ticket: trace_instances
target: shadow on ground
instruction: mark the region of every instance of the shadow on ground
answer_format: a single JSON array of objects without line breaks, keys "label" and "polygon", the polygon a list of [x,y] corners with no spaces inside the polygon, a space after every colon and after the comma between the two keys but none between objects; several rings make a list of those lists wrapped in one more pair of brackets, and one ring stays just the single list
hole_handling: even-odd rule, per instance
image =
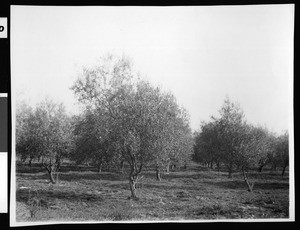
[{"label": "shadow on ground", "polygon": [[[48,190],[35,190],[34,193],[36,198],[46,200],[52,200],[56,199],[67,200],[71,202],[82,201],[102,201],[103,197],[99,194],[92,194],[82,193],[71,191]],[[30,191],[26,189],[18,189],[16,193],[16,201],[21,202],[28,202],[29,197],[32,197],[33,191]]]},{"label": "shadow on ground", "polygon": [[[224,189],[243,189],[243,190],[247,189],[247,187],[246,183],[242,180],[233,180],[231,181],[204,181],[203,183],[207,184],[211,186],[215,186]],[[284,182],[254,182],[254,189],[268,190],[285,189],[289,189],[289,184]]]},{"label": "shadow on ground", "polygon": [[[94,172],[98,172],[97,167],[95,166],[81,165],[63,164],[60,168],[60,172],[88,172],[90,171]],[[17,163],[16,171],[19,173],[34,173],[45,172],[46,169],[43,167],[41,163],[32,163],[31,167],[27,164]],[[109,171],[108,168],[105,168],[106,171]]]},{"label": "shadow on ground", "polygon": [[[93,172],[84,172],[86,173],[78,172],[71,172],[69,173],[60,173],[59,176],[59,180],[62,181],[67,181],[69,182],[83,180],[97,180],[118,181],[122,181],[127,180],[126,174],[113,173],[109,172],[103,172],[99,173]],[[18,177],[23,178],[27,180],[47,180],[50,178],[49,177],[47,173],[31,174],[20,174],[22,173],[18,174]]]},{"label": "shadow on ground", "polygon": [[[194,172],[182,171],[180,172],[171,172],[167,174],[168,173],[161,173],[161,177],[165,180],[180,179],[187,179],[187,178],[196,180],[201,179],[212,179],[216,178],[216,175],[218,175],[218,177],[226,177],[225,175],[219,174],[214,174],[202,173]],[[156,173],[154,172],[144,172],[141,174],[148,178],[151,178],[156,179]]]}]

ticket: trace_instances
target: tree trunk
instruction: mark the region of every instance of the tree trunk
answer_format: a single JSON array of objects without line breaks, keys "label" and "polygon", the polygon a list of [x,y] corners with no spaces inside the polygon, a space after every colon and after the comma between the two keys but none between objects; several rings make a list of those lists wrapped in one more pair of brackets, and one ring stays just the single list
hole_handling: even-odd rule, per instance
[{"label": "tree trunk", "polygon": [[161,174],[158,166],[156,166],[156,179],[159,181],[161,181]]},{"label": "tree trunk", "polygon": [[56,166],[56,170],[54,171],[58,172],[60,169],[61,165],[61,161],[59,159],[56,164],[58,164]]},{"label": "tree trunk", "polygon": [[124,171],[124,161],[122,160],[120,164],[120,171],[122,175]]},{"label": "tree trunk", "polygon": [[210,162],[210,168],[213,169],[213,162]]},{"label": "tree trunk", "polygon": [[168,163],[166,167],[166,173],[169,174],[170,168],[170,163]]},{"label": "tree trunk", "polygon": [[171,166],[171,170],[174,170],[176,166],[175,164],[171,164],[170,168]]},{"label": "tree trunk", "polygon": [[26,159],[27,159],[26,156],[21,156],[21,162],[24,163],[25,163]]},{"label": "tree trunk", "polygon": [[99,174],[102,170],[102,162],[98,162],[98,168],[97,169]]},{"label": "tree trunk", "polygon": [[281,176],[283,177],[285,172],[285,170],[287,166],[286,165],[284,166],[283,167]]},{"label": "tree trunk", "polygon": [[32,158],[30,157],[28,164],[28,165],[31,169],[32,163]]},{"label": "tree trunk", "polygon": [[136,178],[134,176],[130,176],[129,178],[129,182],[131,194],[131,198],[137,198],[136,189]]},{"label": "tree trunk", "polygon": [[244,181],[246,182],[248,189],[249,192],[252,192],[253,190],[254,182],[252,183],[249,181],[247,173],[243,167],[243,173]]},{"label": "tree trunk", "polygon": [[57,183],[56,182],[54,178],[53,172],[50,168],[50,170],[48,169],[49,178],[51,183],[53,184]]},{"label": "tree trunk", "polygon": [[60,172],[56,171],[56,176],[55,183],[57,183],[58,182],[59,184],[59,173]]},{"label": "tree trunk", "polygon": [[134,154],[131,154],[131,152],[130,148],[126,147],[128,148],[126,150],[130,159],[128,159],[128,163],[130,166],[129,182],[130,189],[131,193],[131,198],[136,199],[138,199],[136,192],[136,184],[138,179],[138,175],[141,173],[143,166],[142,162],[138,167],[138,161],[137,163],[136,158]]},{"label": "tree trunk", "polygon": [[232,178],[232,165],[231,162],[228,168],[228,178]]},{"label": "tree trunk", "polygon": [[187,168],[187,162],[185,160],[184,169],[185,171]]},{"label": "tree trunk", "polygon": [[262,172],[262,170],[264,166],[265,165],[260,165],[258,169],[258,172]]},{"label": "tree trunk", "polygon": [[219,173],[220,171],[220,163],[219,162],[215,165],[217,165],[217,169]]}]

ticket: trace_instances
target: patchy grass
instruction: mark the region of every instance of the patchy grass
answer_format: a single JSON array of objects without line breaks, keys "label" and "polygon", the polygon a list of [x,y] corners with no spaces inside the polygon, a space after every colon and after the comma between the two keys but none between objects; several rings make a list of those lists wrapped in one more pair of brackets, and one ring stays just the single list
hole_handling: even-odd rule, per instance
[{"label": "patchy grass", "polygon": [[97,173],[91,168],[78,171],[74,167],[66,166],[60,175],[58,184],[50,184],[46,173],[34,167],[30,170],[20,167],[17,173],[17,187],[16,191],[17,203],[17,221],[48,221],[52,220],[59,221],[116,221],[139,220],[192,220],[215,219],[264,218],[288,218],[289,204],[289,183],[288,176],[281,177],[280,173],[266,172],[259,173],[254,172],[249,175],[255,183],[253,193],[248,192],[241,174],[235,174],[233,179],[227,179],[227,172],[217,172],[195,165],[191,165],[188,170],[172,172],[164,175],[162,181],[156,181],[154,171],[148,170],[143,173],[143,177],[138,185],[138,195],[140,199],[136,200],[128,199],[130,192],[126,174],[107,172]]}]

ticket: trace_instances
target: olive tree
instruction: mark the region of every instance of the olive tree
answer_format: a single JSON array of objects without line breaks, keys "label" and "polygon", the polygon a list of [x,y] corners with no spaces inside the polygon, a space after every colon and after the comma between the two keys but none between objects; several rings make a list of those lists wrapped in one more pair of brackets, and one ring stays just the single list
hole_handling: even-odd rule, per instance
[{"label": "olive tree", "polygon": [[87,109],[77,119],[74,125],[74,132],[73,132],[75,144],[74,152],[70,157],[78,163],[85,161],[90,161],[94,162],[97,166],[99,172],[101,172],[102,166],[104,162],[109,163],[110,158],[108,154],[110,138],[109,133],[109,129],[108,120],[105,116],[100,110],[93,109]]},{"label": "olive tree", "polygon": [[171,157],[171,160],[174,161],[179,162],[179,164],[184,164],[184,169],[187,169],[187,162],[191,159],[193,150],[193,146],[194,142],[191,129],[190,126],[190,117],[187,111],[182,107],[179,109],[178,116],[176,116],[176,117],[174,129],[174,133],[173,134],[175,138],[172,140],[175,140],[173,146],[172,144],[173,149]]},{"label": "olive tree", "polygon": [[170,138],[172,134],[171,132],[172,124],[172,117],[175,116],[174,111],[176,104],[174,104],[173,96],[169,94],[164,94],[159,87],[152,87],[148,82],[140,80],[142,81],[137,82],[137,87],[135,100],[136,100],[135,104],[137,107],[137,115],[140,114],[138,120],[139,132],[143,135],[141,140],[143,151],[146,151],[148,155],[152,158],[149,162],[153,162],[155,166],[157,179],[159,180],[161,179],[160,172],[163,167],[167,164],[169,160]]},{"label": "olive tree", "polygon": [[136,189],[136,185],[143,168],[157,161],[164,160],[168,153],[161,147],[171,141],[164,135],[168,132],[172,126],[169,122],[172,116],[176,116],[172,107],[177,105],[172,104],[172,100],[162,93],[159,88],[151,86],[150,83],[140,79],[138,74],[133,69],[131,62],[126,57],[105,56],[99,64],[92,68],[84,68],[82,74],[77,80],[72,88],[75,94],[84,105],[101,110],[108,121],[109,129],[108,133],[112,137],[108,144],[115,150],[110,153],[118,155],[117,159],[125,160],[128,164],[130,169],[128,179],[131,192],[131,197],[137,198]]},{"label": "olive tree", "polygon": [[110,121],[111,130],[116,131],[113,136],[117,137],[117,143],[113,144],[118,149],[117,153],[122,154],[129,164],[131,169],[129,177],[129,181],[132,197],[136,197],[135,189],[135,185],[138,175],[143,167],[143,163],[138,164],[137,154],[139,153],[140,138],[136,128],[132,123],[136,114],[134,100],[134,77],[132,70],[132,65],[128,59],[124,57],[121,58],[110,55],[101,58],[99,65],[89,68],[83,68],[82,74],[78,78],[72,87],[73,90],[79,101],[85,105],[94,109],[101,109]]},{"label": "olive tree", "polygon": [[140,80],[137,84],[137,97],[138,101],[136,103],[141,111],[145,110],[142,120],[147,122],[140,128],[140,132],[147,130],[148,134],[147,141],[152,141],[146,145],[147,151],[153,155],[155,159],[153,163],[156,169],[156,176],[158,180],[161,180],[161,171],[165,169],[169,173],[169,167],[172,161],[185,161],[191,153],[192,144],[191,143],[191,131],[189,125],[189,118],[187,113],[184,109],[179,107],[174,96],[170,92],[166,93],[157,87],[152,87],[148,82]]},{"label": "olive tree", "polygon": [[56,183],[56,179],[54,177],[55,173],[58,177],[58,173],[62,159],[69,154],[73,146],[72,131],[71,121],[68,115],[66,114],[64,105],[55,103],[47,100],[43,102],[37,107],[36,112],[37,119],[40,123],[42,143],[43,150],[41,148],[42,164],[49,174],[50,180],[52,183]]},{"label": "olive tree", "polygon": [[282,171],[281,175],[284,176],[285,170],[286,168],[289,164],[289,137],[288,132],[283,133],[285,134],[280,135],[277,139],[276,143],[275,158],[276,163],[282,167]]},{"label": "olive tree", "polygon": [[226,167],[228,171],[228,177],[231,178],[233,170],[236,165],[236,160],[241,153],[240,150],[240,146],[243,141],[243,137],[242,133],[243,133],[246,122],[244,118],[244,114],[242,110],[238,104],[230,101],[229,98],[226,98],[223,105],[219,111],[220,115],[220,118],[211,117],[216,124],[217,128],[217,146],[218,150],[221,155],[222,161]]},{"label": "olive tree", "polygon": [[219,171],[222,157],[221,152],[221,147],[220,138],[218,135],[218,127],[216,121],[212,121],[210,122],[202,122],[200,132],[196,133],[195,138],[194,136],[195,142],[193,148],[194,148],[193,159],[195,162],[202,163],[212,166],[213,163],[216,163]]},{"label": "olive tree", "polygon": [[239,164],[243,174],[244,180],[248,187],[248,191],[252,192],[255,183],[250,181],[248,173],[248,170],[256,166],[261,159],[261,156],[265,154],[266,150],[269,146],[267,141],[266,143],[266,134],[265,130],[260,127],[256,127],[252,125],[243,125],[243,128],[240,133],[240,137],[242,141],[238,147],[239,154],[238,154],[236,159],[236,164]]},{"label": "olive tree", "polygon": [[261,141],[259,142],[261,150],[260,153],[258,163],[258,172],[262,172],[263,167],[264,167],[269,164],[272,163],[272,159],[274,159],[276,152],[276,139],[277,141],[276,135],[272,133],[265,128],[260,127],[256,127],[262,131],[263,133],[261,137]]},{"label": "olive tree", "polygon": [[[54,176],[58,172],[62,158],[68,154],[72,146],[72,140],[71,135],[72,133],[70,120],[66,113],[63,105],[55,103],[47,98],[46,100],[38,104],[34,110],[32,110],[27,118],[23,120],[24,131],[22,135],[17,138],[17,145],[16,147],[17,151],[25,151],[37,157],[42,158],[42,165],[47,171],[49,175],[49,178],[52,183],[56,183],[56,180]],[[17,124],[17,133],[18,131],[18,122]]]},{"label": "olive tree", "polygon": [[24,103],[17,103],[16,112],[16,155],[19,156],[22,162],[26,161],[27,158],[29,158],[29,166],[31,166],[31,163],[33,159],[37,157],[36,153],[37,152],[32,150],[33,146],[29,143],[34,143],[33,138],[34,138],[32,134],[29,132],[35,127],[31,127],[34,126],[33,111],[32,107],[27,104],[28,103],[22,102]]},{"label": "olive tree", "polygon": [[220,116],[217,118],[212,116],[212,121],[206,123],[202,123],[200,132],[196,133],[194,149],[194,160],[202,162],[213,161],[213,159],[217,159],[227,167],[229,179],[232,175],[233,167],[242,171],[245,183],[247,184],[249,192],[253,190],[254,183],[250,181],[248,171],[258,165],[262,168],[274,154],[274,149],[275,149],[278,157],[276,158],[282,163],[283,171],[288,163],[288,140],[287,136],[282,136],[275,142],[275,137],[265,128],[248,124],[244,118],[243,112],[238,104],[232,102],[227,98],[220,110]]}]

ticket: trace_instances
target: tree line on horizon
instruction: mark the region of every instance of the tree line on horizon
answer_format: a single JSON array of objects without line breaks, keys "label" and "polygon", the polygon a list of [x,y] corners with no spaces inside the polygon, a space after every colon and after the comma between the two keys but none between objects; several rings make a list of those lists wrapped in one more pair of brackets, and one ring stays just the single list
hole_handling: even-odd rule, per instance
[{"label": "tree line on horizon", "polygon": [[137,198],[136,186],[143,170],[148,167],[155,167],[157,180],[161,180],[161,173],[176,164],[185,165],[191,159],[199,163],[223,165],[227,168],[230,176],[234,167],[242,170],[246,182],[250,191],[254,187],[247,178],[248,169],[256,165],[262,168],[268,163],[272,156],[273,161],[277,160],[277,165],[288,165],[288,133],[276,138],[268,130],[248,124],[245,120],[241,109],[235,104],[226,99],[220,111],[220,118],[212,117],[212,121],[202,123],[200,131],[193,134],[190,125],[188,112],[178,104],[174,95],[170,92],[165,92],[159,87],[154,86],[142,78],[133,68],[131,61],[127,58],[108,55],[101,58],[100,63],[94,67],[84,68],[71,88],[84,110],[78,115],[68,115],[63,104],[54,102],[49,99],[43,101],[34,108],[25,103],[21,103],[17,108],[16,115],[16,154],[22,161],[37,159],[46,170],[52,183],[56,183],[62,159],[69,159],[77,163],[90,162],[97,166],[99,173],[104,164],[110,165],[122,172],[125,163],[129,166],[128,179],[132,198]]}]

